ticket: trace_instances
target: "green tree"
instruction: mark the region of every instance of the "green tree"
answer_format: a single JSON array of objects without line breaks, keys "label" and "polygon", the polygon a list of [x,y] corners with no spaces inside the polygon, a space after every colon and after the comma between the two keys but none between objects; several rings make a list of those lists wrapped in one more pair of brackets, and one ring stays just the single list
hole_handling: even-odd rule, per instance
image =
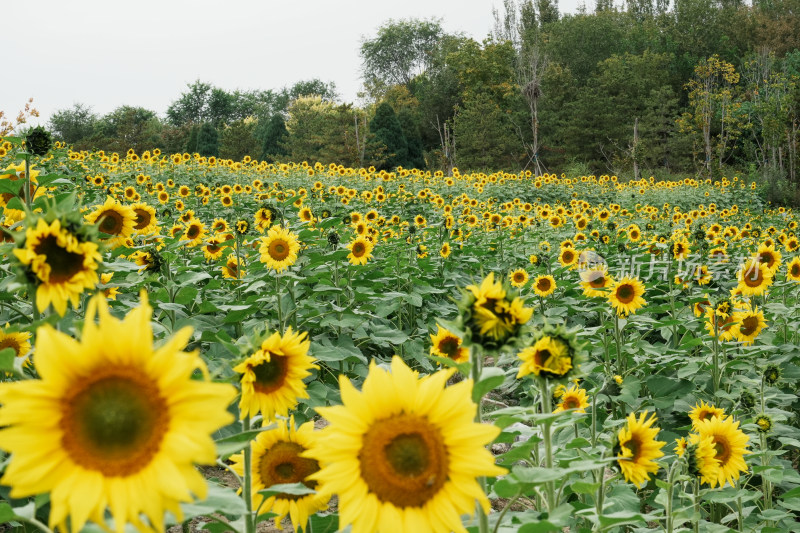
[{"label": "green tree", "polygon": [[454,128],[456,150],[456,162],[459,168],[475,170],[496,170],[501,169],[518,170],[520,158],[524,155],[520,149],[518,140],[512,129],[509,119],[491,95],[484,93],[479,93],[470,97],[455,115]]},{"label": "green tree", "polygon": [[444,33],[439,20],[434,20],[405,19],[407,20],[390,20],[378,29],[377,36],[363,41],[360,50],[363,63],[363,76],[367,87],[374,96],[379,96],[388,87],[399,84],[408,86],[415,77],[427,70],[434,52]]},{"label": "green tree", "polygon": [[222,127],[220,136],[219,151],[219,156],[224,159],[241,160],[247,155],[254,159],[258,159],[261,154],[259,143],[254,134],[259,121],[254,117],[249,117],[243,120],[237,120],[228,125]]},{"label": "green tree", "polygon": [[426,167],[424,156],[424,152],[417,115],[410,109],[410,108],[406,107],[401,109],[397,114],[398,123],[400,123],[403,135],[407,143],[407,160],[405,166],[422,169]]},{"label": "green tree", "polygon": [[98,123],[96,129],[100,145],[106,149],[118,152],[124,152],[132,148],[138,153],[154,148],[160,144],[161,123],[154,112],[145,108],[128,106],[121,106],[103,117]]},{"label": "green tree", "polygon": [[387,158],[381,169],[389,170],[399,166],[409,166],[408,149],[408,144],[401,125],[395,113],[390,104],[383,102],[376,109],[375,114],[369,124],[370,131],[375,137],[376,142],[381,143],[386,149]]},{"label": "green tree", "polygon": [[285,144],[288,134],[285,121],[281,114],[277,113],[270,118],[265,131],[264,139],[262,144],[261,159],[270,162],[275,162],[287,154]]},{"label": "green tree", "polygon": [[319,96],[305,96],[296,99],[289,107],[289,118],[286,123],[288,135],[284,144],[288,157],[295,161],[318,161],[324,164],[335,162],[349,166],[356,166],[359,161],[359,143],[355,134],[355,124],[354,117],[360,113],[349,104],[336,104],[324,100]]},{"label": "green tree", "polygon": [[87,140],[93,136],[98,120],[97,114],[93,113],[91,107],[79,103],[75,103],[72,108],[64,109],[56,111],[51,117],[49,121],[49,128],[54,134],[57,140],[61,141],[70,145],[75,145],[78,149],[83,148],[83,146],[77,146],[82,141]]},{"label": "green tree", "polygon": [[217,130],[211,122],[205,122],[200,126],[197,138],[197,152],[202,156],[210,157],[211,156],[219,156],[219,136]]}]

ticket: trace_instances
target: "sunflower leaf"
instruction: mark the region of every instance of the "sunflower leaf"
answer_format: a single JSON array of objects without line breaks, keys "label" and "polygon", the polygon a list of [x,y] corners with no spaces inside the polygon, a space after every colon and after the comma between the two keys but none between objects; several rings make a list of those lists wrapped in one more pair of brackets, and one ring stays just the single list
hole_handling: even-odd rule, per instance
[{"label": "sunflower leaf", "polygon": [[267,427],[245,431],[232,435],[221,438],[215,441],[217,447],[217,451],[220,456],[225,457],[243,450],[251,440],[255,439],[260,432],[274,428],[274,424]]},{"label": "sunflower leaf", "polygon": [[489,367],[482,370],[481,377],[473,387],[472,395],[473,401],[478,402],[491,390],[501,385],[505,379],[505,373],[502,369],[495,367]]},{"label": "sunflower leaf", "polygon": [[0,351],[0,371],[7,372],[15,372],[14,363],[16,356],[14,349],[10,348],[5,348]]},{"label": "sunflower leaf", "polygon": [[316,491],[306,486],[303,483],[299,482],[297,483],[277,484],[257,492],[265,498],[267,498],[281,494],[286,494],[296,496],[301,496],[309,494],[314,494]]}]

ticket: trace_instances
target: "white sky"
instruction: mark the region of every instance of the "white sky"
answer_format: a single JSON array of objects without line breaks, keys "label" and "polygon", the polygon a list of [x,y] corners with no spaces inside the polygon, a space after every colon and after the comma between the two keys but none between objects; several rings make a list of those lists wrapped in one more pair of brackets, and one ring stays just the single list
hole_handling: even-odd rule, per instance
[{"label": "white sky", "polygon": [[[52,113],[78,102],[89,105],[100,115],[122,105],[143,106],[163,116],[169,104],[185,90],[187,84],[199,79],[230,91],[237,89],[280,89],[302,79],[318,78],[335,82],[342,101],[354,101],[361,86],[359,49],[362,38],[375,36],[378,27],[389,19],[441,17],[446,32],[461,31],[481,42],[493,27],[492,6],[502,7],[502,0],[164,0],[139,0],[130,3],[117,0],[5,0],[2,9],[3,26],[7,34],[0,87],[0,109],[13,118],[31,96],[44,124]],[[582,0],[560,0],[560,12],[574,12]]]}]

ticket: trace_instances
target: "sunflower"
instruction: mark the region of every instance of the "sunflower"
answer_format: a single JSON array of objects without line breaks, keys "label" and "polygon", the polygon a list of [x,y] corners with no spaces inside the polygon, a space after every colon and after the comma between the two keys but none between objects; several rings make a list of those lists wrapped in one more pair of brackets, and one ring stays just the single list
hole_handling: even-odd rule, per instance
[{"label": "sunflower", "polygon": [[206,244],[202,248],[205,258],[210,261],[215,261],[221,258],[226,247],[223,243],[225,242],[221,236],[213,236],[207,240]]},{"label": "sunflower", "polygon": [[[46,325],[38,330],[35,364],[40,380],[0,384],[0,443],[12,456],[1,482],[11,487],[11,498],[23,498],[49,492],[51,509],[48,525],[66,530],[68,516],[72,531],[81,531],[88,518],[105,527],[104,515],[107,505],[119,533],[129,521],[141,530],[163,530],[165,510],[182,520],[179,503],[206,497],[207,485],[194,463],[214,464],[217,456],[212,433],[233,420],[226,408],[236,395],[233,387],[193,378],[194,372],[205,367],[197,353],[180,351],[191,337],[191,328],[184,328],[159,347],[154,349],[151,322],[152,310],[143,291],[141,305],[121,320],[112,317],[102,296],[95,296],[88,305],[81,342]],[[142,522],[142,513],[150,524]]]},{"label": "sunflower", "polygon": [[9,325],[7,322],[6,327],[6,331],[0,328],[0,351],[7,349],[13,350],[15,357],[24,357],[30,352],[31,348],[30,339],[32,335],[28,332],[8,332]]},{"label": "sunflower", "polygon": [[774,245],[761,244],[756,252],[755,257],[758,262],[764,264],[770,272],[773,277],[779,268],[781,263],[782,255],[779,251],[775,250]]},{"label": "sunflower", "polygon": [[469,362],[469,348],[462,346],[462,338],[454,334],[438,325],[437,326],[438,329],[436,335],[430,335],[432,345],[430,349],[430,355],[441,357],[449,358],[458,363]]},{"label": "sunflower", "polygon": [[223,234],[229,232],[229,226],[226,220],[220,218],[216,218],[213,222],[211,227],[212,231],[216,234]]},{"label": "sunflower", "polygon": [[371,253],[373,245],[370,241],[363,237],[358,237],[346,245],[350,252],[347,257],[351,264],[356,265],[365,265],[372,256]]},{"label": "sunflower", "polygon": [[237,258],[236,253],[230,253],[226,260],[226,264],[222,268],[222,273],[224,278],[238,280],[243,279],[246,274],[246,270],[242,267],[246,266],[244,258]]},{"label": "sunflower", "polygon": [[561,248],[558,259],[559,263],[564,267],[571,267],[577,263],[578,259],[578,253],[572,248],[567,247],[565,248]]},{"label": "sunflower", "polygon": [[525,270],[520,268],[511,272],[509,275],[510,282],[512,286],[516,288],[520,288],[524,286],[529,280],[529,275]]},{"label": "sunflower", "polygon": [[625,316],[631,313],[635,313],[638,309],[646,305],[646,301],[642,297],[645,292],[645,287],[639,279],[625,276],[611,286],[610,292],[607,296],[608,300],[619,316]]},{"label": "sunflower", "polygon": [[715,458],[719,463],[718,477],[709,479],[706,482],[713,488],[717,485],[724,486],[726,482],[733,486],[735,481],[739,478],[741,473],[747,471],[747,466],[744,460],[744,455],[751,453],[747,448],[749,437],[738,428],[740,422],[734,421],[732,417],[723,418],[715,416],[699,421],[695,428],[700,438],[712,437],[715,451]]},{"label": "sunflower", "polygon": [[35,227],[31,225],[26,231],[24,245],[14,250],[16,258],[34,274],[36,286],[36,304],[39,311],[44,311],[51,303],[60,316],[64,315],[68,301],[76,308],[79,303],[79,297],[85,289],[93,289],[99,281],[97,270],[101,260],[97,244],[89,241],[81,242],[76,235],[64,228],[58,218],[48,225],[43,218],[39,218]]},{"label": "sunflower", "polygon": [[531,346],[524,349],[518,353],[518,357],[522,362],[516,377],[521,378],[530,374],[552,378],[558,378],[565,377],[573,367],[573,359],[569,343],[560,338],[544,335]]},{"label": "sunflower", "polygon": [[608,289],[614,282],[613,277],[608,274],[608,267],[605,265],[597,265],[592,268],[580,271],[581,285],[583,292],[586,297],[599,297],[604,298],[608,296]]},{"label": "sunflower", "polygon": [[747,260],[737,273],[738,284],[736,288],[739,288],[744,296],[758,296],[764,293],[773,281],[772,274],[765,264],[761,263],[756,259],[752,258]]},{"label": "sunflower", "polygon": [[555,290],[557,285],[555,279],[550,275],[539,275],[534,279],[533,288],[535,294],[541,297],[546,297],[552,294]]},{"label": "sunflower", "polygon": [[372,362],[360,393],[344,375],[339,378],[343,405],[317,408],[318,412],[330,422],[305,456],[315,459],[324,467],[310,477],[320,483],[320,491],[337,494],[339,499],[339,529],[351,523],[353,533],[384,533],[392,531],[432,531],[436,533],[464,532],[460,516],[474,514],[476,499],[486,513],[490,510],[489,502],[476,480],[476,476],[498,476],[507,471],[495,465],[491,453],[484,447],[500,433],[496,426],[474,423],[477,406],[471,401],[472,381],[466,380],[445,388],[445,383],[455,370],[442,370],[421,379],[396,356],[392,360],[390,374]]},{"label": "sunflower", "polygon": [[203,240],[206,234],[205,225],[199,220],[193,217],[186,225],[182,235],[181,239],[188,241],[186,246],[193,247],[199,245]]},{"label": "sunflower", "polygon": [[[107,287],[102,290],[103,296],[107,299],[116,300],[119,291],[118,287]],[[100,275],[100,283],[104,285],[110,284],[113,276],[113,272],[108,272]]]},{"label": "sunflower", "polygon": [[127,238],[133,234],[137,219],[135,211],[130,207],[121,204],[112,198],[107,196],[106,202],[85,217],[90,224],[96,224],[100,232],[110,236],[106,242],[110,247],[114,248],[123,244]]},{"label": "sunflower", "polygon": [[684,457],[687,463],[689,474],[695,477],[700,477],[702,482],[709,483],[713,480],[717,479],[719,475],[719,461],[716,457],[716,451],[713,438],[710,436],[702,437],[698,434],[693,433],[689,435],[689,441],[684,441],[684,451],[680,455]]},{"label": "sunflower", "polygon": [[307,207],[303,207],[299,212],[298,216],[302,221],[310,223],[314,221],[314,217],[311,209]]},{"label": "sunflower", "polygon": [[471,303],[467,303],[471,314],[469,320],[471,328],[480,336],[485,336],[493,342],[505,342],[507,338],[514,334],[519,327],[529,321],[533,311],[533,309],[524,307],[524,301],[518,297],[508,300],[506,291],[501,283],[494,281],[494,273],[489,273],[479,286],[471,285],[467,287],[468,295],[471,299]]},{"label": "sunflower", "polygon": [[736,340],[743,342],[745,346],[752,345],[755,339],[766,326],[767,326],[763,312],[756,308],[733,312],[732,316],[735,322],[734,326],[731,329],[733,335]]},{"label": "sunflower", "polygon": [[452,250],[450,244],[446,242],[442,244],[442,245],[439,252],[440,256],[445,259],[448,258],[451,254]]},{"label": "sunflower", "polygon": [[[307,488],[316,489],[317,482],[306,478],[320,470],[319,463],[313,459],[301,457],[302,453],[311,448],[318,438],[312,422],[307,422],[296,429],[293,415],[289,421],[278,419],[276,428],[262,432],[251,442],[252,454],[252,491],[253,509],[259,509],[260,514],[271,512],[277,514],[274,520],[276,527],[280,529],[280,522],[288,514],[295,532],[301,527],[305,532],[309,516],[326,508],[331,496],[315,493],[298,496],[286,494],[278,494],[265,499],[258,492],[278,484],[303,483]],[[239,453],[230,457],[232,470],[240,476],[244,476],[244,453]]]},{"label": "sunflower", "polygon": [[573,409],[580,413],[585,413],[585,408],[589,406],[588,398],[585,390],[575,385],[573,385],[564,391],[557,406],[554,410],[554,412],[558,412]]},{"label": "sunflower", "polygon": [[688,414],[688,415],[692,422],[692,426],[696,428],[701,421],[716,417],[725,418],[725,414],[724,409],[716,407],[712,404],[706,404],[704,400],[699,403],[695,405],[695,406]]},{"label": "sunflower", "polygon": [[676,242],[672,244],[673,257],[680,261],[686,259],[691,251],[689,242],[685,240],[681,240]]},{"label": "sunflower", "polygon": [[787,280],[794,282],[800,282],[800,256],[793,258],[787,265]]},{"label": "sunflower", "polygon": [[295,263],[297,259],[297,253],[301,247],[297,235],[284,228],[275,224],[269,231],[266,237],[262,238],[259,250],[261,255],[260,261],[272,269],[279,273]]},{"label": "sunflower", "polygon": [[318,368],[308,354],[310,343],[306,337],[306,333],[294,333],[290,327],[283,336],[277,331],[261,343],[260,348],[243,362],[235,367],[234,371],[241,373],[242,396],[239,406],[241,419],[261,412],[266,420],[273,420],[276,415],[284,416],[297,405],[298,398],[309,398],[303,379],[311,375],[310,369]]},{"label": "sunflower", "polygon": [[157,226],[156,213],[155,209],[151,206],[145,203],[140,203],[131,204],[130,208],[134,211],[135,217],[134,231],[141,235],[147,235],[155,232]]},{"label": "sunflower", "polygon": [[625,479],[641,489],[650,478],[649,474],[657,472],[660,465],[654,461],[665,454],[660,450],[666,443],[662,441],[655,441],[660,429],[651,427],[657,419],[654,413],[646,420],[647,413],[643,412],[638,419],[633,412],[628,416],[626,426],[620,429],[617,436],[619,445],[615,448],[617,461]]}]

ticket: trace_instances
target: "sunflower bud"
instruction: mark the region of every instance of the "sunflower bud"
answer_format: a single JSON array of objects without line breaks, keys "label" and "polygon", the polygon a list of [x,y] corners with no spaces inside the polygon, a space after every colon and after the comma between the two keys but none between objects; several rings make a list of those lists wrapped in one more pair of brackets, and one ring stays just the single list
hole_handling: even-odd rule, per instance
[{"label": "sunflower bud", "polygon": [[35,155],[40,156],[46,155],[52,145],[52,138],[50,133],[41,126],[37,126],[28,133],[25,140],[26,150]]},{"label": "sunflower bud", "polygon": [[779,366],[772,364],[765,366],[763,373],[763,377],[765,381],[768,385],[772,385],[776,384],[779,380],[781,376],[781,370]]},{"label": "sunflower bud", "polygon": [[759,433],[769,433],[773,428],[773,422],[770,416],[763,413],[758,415],[754,421],[757,427]]}]

